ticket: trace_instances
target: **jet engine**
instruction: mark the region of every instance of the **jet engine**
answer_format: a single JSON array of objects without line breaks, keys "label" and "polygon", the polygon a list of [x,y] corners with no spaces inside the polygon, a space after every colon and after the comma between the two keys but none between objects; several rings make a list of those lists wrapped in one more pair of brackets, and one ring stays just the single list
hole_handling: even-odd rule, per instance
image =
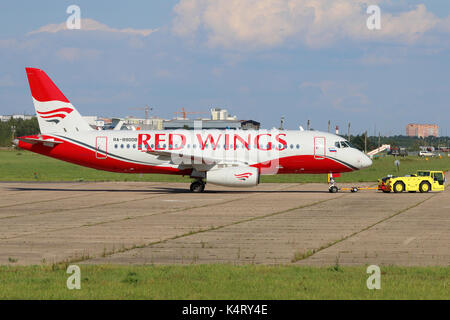
[{"label": "jet engine", "polygon": [[208,183],[225,186],[236,187],[249,187],[256,186],[259,182],[259,173],[257,168],[251,167],[227,167],[223,168],[219,168],[210,170],[206,174],[206,179]]}]

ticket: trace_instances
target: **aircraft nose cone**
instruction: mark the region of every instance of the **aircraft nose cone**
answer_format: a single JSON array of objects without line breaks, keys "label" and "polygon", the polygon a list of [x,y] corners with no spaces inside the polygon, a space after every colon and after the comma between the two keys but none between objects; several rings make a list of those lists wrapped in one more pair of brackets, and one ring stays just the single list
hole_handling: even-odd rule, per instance
[{"label": "aircraft nose cone", "polygon": [[372,161],[368,156],[364,155],[363,155],[360,164],[361,162],[361,168],[363,168],[370,167],[372,165]]},{"label": "aircraft nose cone", "polygon": [[360,152],[359,156],[356,157],[356,166],[358,169],[362,169],[368,167],[372,165],[372,161],[368,156],[361,152]]},{"label": "aircraft nose cone", "polygon": [[12,141],[13,145],[18,146],[19,142],[19,140],[17,139],[15,139]]}]

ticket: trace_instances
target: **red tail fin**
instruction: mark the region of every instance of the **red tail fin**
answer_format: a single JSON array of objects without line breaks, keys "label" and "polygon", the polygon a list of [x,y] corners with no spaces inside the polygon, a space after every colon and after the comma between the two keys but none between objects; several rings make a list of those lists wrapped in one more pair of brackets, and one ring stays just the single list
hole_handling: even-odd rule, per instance
[{"label": "red tail fin", "polygon": [[42,102],[53,101],[70,102],[47,75],[44,71],[36,68],[26,68],[26,71],[30,87],[31,92],[34,99]]}]

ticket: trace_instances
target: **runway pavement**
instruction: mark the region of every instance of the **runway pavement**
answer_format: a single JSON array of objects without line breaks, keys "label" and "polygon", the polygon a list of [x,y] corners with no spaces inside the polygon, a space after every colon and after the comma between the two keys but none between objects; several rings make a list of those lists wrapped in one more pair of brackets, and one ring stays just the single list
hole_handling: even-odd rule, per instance
[{"label": "runway pavement", "polygon": [[240,189],[208,185],[205,194],[193,194],[187,191],[188,185],[175,183],[112,182],[30,183],[2,182],[0,186],[0,264],[9,265],[50,264],[60,262],[132,264],[180,264],[203,263],[329,265],[348,265],[375,264],[382,265],[437,265],[448,266],[450,262],[450,192],[423,194],[419,193],[387,194],[371,191],[328,193],[326,184],[262,184],[254,188]]}]

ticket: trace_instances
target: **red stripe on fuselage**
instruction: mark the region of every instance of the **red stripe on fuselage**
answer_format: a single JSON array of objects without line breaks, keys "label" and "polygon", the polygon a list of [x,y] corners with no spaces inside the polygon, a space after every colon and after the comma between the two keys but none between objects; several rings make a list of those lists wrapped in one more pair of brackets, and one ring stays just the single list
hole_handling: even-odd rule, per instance
[{"label": "red stripe on fuselage", "polygon": [[301,173],[310,174],[325,174],[330,173],[351,172],[353,169],[335,160],[327,158],[316,159],[315,155],[298,155],[294,156],[290,156],[262,163],[259,163],[251,166],[259,169],[262,174],[273,174],[275,169],[277,174]]},{"label": "red stripe on fuselage", "polygon": [[[191,169],[180,170],[172,167],[163,167],[150,165],[138,164],[108,157],[105,159],[97,159],[95,151],[61,139],[50,136],[41,135],[39,136],[45,139],[51,138],[57,141],[63,141],[63,143],[50,147],[45,146],[42,144],[30,144],[19,140],[19,147],[23,149],[54,158],[75,164],[100,170],[123,173],[150,173],[171,174],[188,175],[191,173]],[[37,136],[28,136],[22,138],[37,138]]]},{"label": "red stripe on fuselage", "polygon": [[[109,156],[105,159],[97,159],[95,151],[61,139],[51,136],[41,135],[40,137],[46,139],[50,138],[63,143],[50,147],[45,146],[42,144],[30,144],[20,140],[18,146],[23,149],[79,165],[106,171],[126,173],[153,173],[170,174],[189,175],[193,169],[178,170],[179,168],[139,164],[113,158]],[[339,162],[329,158],[316,159],[313,155],[295,155],[252,165],[250,166],[258,168],[261,174],[285,174],[292,173],[319,174],[349,172],[354,170]],[[35,135],[33,136],[27,136],[22,138],[39,138]]]}]

